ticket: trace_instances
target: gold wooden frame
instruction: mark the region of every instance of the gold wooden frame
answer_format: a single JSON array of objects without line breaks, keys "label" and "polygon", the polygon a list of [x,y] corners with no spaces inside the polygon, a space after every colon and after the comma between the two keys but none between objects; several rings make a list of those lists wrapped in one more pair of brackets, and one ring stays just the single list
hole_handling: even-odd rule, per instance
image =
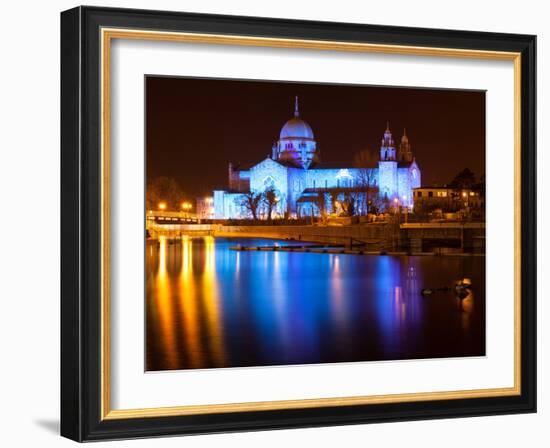
[{"label": "gold wooden frame", "polygon": [[[200,414],[307,408],[458,399],[521,395],[521,322],[520,318],[521,304],[521,273],[520,269],[521,243],[521,157],[521,53],[475,50],[326,41],[221,35],[147,31],[128,29],[102,28],[101,33],[101,199],[102,207],[101,232],[101,420],[108,420],[150,417],[196,415]],[[450,391],[310,399],[233,403],[229,404],[180,406],[118,410],[110,408],[110,233],[110,51],[112,39],[122,39],[250,46],[377,53],[422,56],[431,56],[514,61],[514,157],[515,161],[514,202],[514,281],[514,387]]]}]

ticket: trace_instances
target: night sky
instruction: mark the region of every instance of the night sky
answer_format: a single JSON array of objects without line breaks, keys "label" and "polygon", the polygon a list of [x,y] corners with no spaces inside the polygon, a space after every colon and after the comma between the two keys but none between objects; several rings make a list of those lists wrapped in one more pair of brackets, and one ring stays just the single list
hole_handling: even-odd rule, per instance
[{"label": "night sky", "polygon": [[377,152],[388,120],[397,147],[405,126],[415,158],[421,170],[423,185],[449,183],[460,170],[468,166],[477,176],[485,173],[485,92],[476,91],[376,87],[364,86],[208,79],[150,77],[146,77],[147,178],[166,176],[176,178],[188,198],[210,194],[214,188],[227,189],[228,163],[258,163],[270,154],[272,146],[285,122],[293,116],[294,96],[299,95],[300,117],[312,127],[321,157],[321,166],[347,163],[352,168],[355,153],[366,148]]}]

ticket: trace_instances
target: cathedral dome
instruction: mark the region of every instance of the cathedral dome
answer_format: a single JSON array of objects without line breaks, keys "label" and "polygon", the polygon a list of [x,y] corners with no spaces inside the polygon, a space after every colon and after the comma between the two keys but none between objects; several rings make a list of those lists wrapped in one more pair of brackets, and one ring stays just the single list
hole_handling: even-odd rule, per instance
[{"label": "cathedral dome", "polygon": [[308,139],[313,140],[314,138],[313,132],[311,128],[308,123],[303,120],[299,117],[298,102],[298,97],[296,97],[295,102],[295,108],[294,117],[287,121],[281,130],[280,135],[280,139]]},{"label": "cathedral dome", "polygon": [[280,139],[292,139],[296,138],[301,139],[314,139],[313,131],[312,130],[308,123],[297,117],[294,117],[285,123],[280,133]]}]

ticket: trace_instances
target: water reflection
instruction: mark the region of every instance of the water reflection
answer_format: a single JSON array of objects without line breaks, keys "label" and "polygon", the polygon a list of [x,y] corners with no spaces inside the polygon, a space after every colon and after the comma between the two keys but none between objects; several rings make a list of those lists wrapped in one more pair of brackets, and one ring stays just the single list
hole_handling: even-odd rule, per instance
[{"label": "water reflection", "polygon": [[205,258],[201,286],[202,298],[205,310],[209,348],[213,365],[225,365],[225,361],[223,334],[223,324],[221,320],[221,316],[223,312],[223,305],[218,290],[218,283],[215,270],[216,266],[214,237],[208,236],[204,238],[204,254]]},{"label": "water reflection", "polygon": [[184,237],[181,242],[181,266],[179,280],[179,291],[177,299],[180,305],[179,310],[179,314],[182,318],[184,335],[183,340],[186,346],[186,351],[189,356],[189,363],[191,367],[200,367],[203,363],[200,336],[200,327],[201,321],[199,317],[199,311],[196,299],[195,283],[192,276],[193,274],[193,246],[190,238]]},{"label": "water reflection", "polygon": [[472,317],[474,313],[474,291],[469,290],[465,297],[457,297],[456,299],[459,303],[460,308],[462,312],[462,326],[465,331],[469,330],[471,322]]},{"label": "water reflection", "polygon": [[161,237],[159,244],[158,270],[155,282],[157,295],[156,306],[158,317],[159,325],[162,335],[163,342],[162,350],[165,354],[167,361],[167,368],[178,368],[173,355],[177,353],[176,342],[176,335],[174,329],[174,324],[175,312],[171,295],[171,282],[168,277],[167,266],[169,254],[167,251],[167,240]]},{"label": "water reflection", "polygon": [[[398,359],[429,357],[483,355],[485,350],[485,308],[484,259],[459,257],[404,257],[276,252],[241,252],[229,250],[230,246],[238,244],[269,244],[269,241],[215,239],[208,238],[183,238],[177,241],[147,241],[147,343],[146,364],[148,370],[155,370]],[[472,277],[475,292],[460,300],[450,290],[427,298],[420,294],[421,288],[451,285],[460,276]]]}]

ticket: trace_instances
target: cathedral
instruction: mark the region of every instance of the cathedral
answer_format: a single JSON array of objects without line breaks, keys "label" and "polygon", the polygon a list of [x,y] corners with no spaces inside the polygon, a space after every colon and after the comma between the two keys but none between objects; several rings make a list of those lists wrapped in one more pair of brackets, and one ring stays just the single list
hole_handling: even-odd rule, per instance
[{"label": "cathedral", "polygon": [[[296,96],[294,116],[282,126],[278,140],[273,144],[271,156],[256,164],[246,166],[229,164],[228,190],[214,190],[214,219],[245,219],[251,217],[250,208],[245,205],[247,195],[272,191],[275,195],[272,217],[291,217],[320,216],[322,206],[325,213],[341,213],[343,203],[353,197],[353,215],[364,215],[372,209],[371,204],[376,203],[376,209],[382,211],[390,204],[413,208],[413,189],[421,186],[420,170],[412,153],[410,144],[405,131],[397,149],[388,125],[382,139],[377,167],[337,167],[323,166],[312,128],[300,116],[297,97]],[[266,214],[266,206],[261,201],[257,211],[260,217]]]}]

